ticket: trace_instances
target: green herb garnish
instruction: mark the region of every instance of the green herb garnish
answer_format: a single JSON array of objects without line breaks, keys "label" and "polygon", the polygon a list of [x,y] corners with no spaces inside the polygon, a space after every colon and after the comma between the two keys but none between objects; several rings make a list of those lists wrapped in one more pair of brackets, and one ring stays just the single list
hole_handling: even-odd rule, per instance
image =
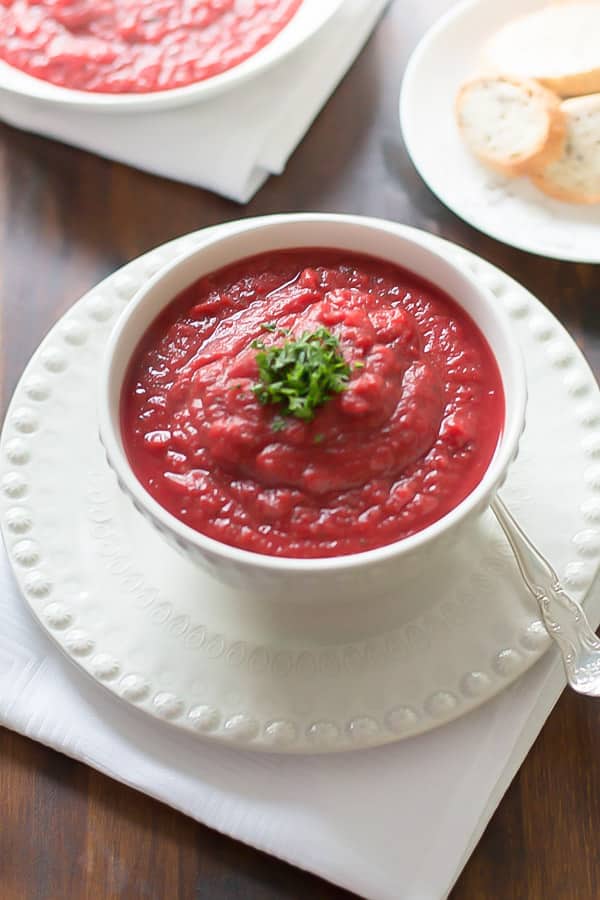
[{"label": "green herb garnish", "polygon": [[260,380],[252,389],[260,404],[279,404],[282,414],[309,421],[314,418],[316,408],[324,404],[332,395],[340,393],[346,388],[351,370],[340,352],[338,339],[322,326],[313,333],[305,332],[298,339],[286,341],[282,346],[266,346],[262,341],[254,341],[251,346],[259,351],[256,356]]},{"label": "green herb garnish", "polygon": [[263,330],[271,332],[275,332],[277,330],[277,326],[275,323],[271,323],[263,322],[260,326]]},{"label": "green herb garnish", "polygon": [[286,424],[284,419],[280,416],[275,416],[272,421],[271,425],[272,431],[278,432],[284,430]]}]

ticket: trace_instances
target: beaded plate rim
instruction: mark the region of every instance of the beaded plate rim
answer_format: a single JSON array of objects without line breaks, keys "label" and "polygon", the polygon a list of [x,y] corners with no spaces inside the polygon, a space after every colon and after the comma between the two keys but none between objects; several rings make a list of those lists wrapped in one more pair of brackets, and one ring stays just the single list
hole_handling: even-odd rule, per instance
[{"label": "beaded plate rim", "polygon": [[[71,660],[112,694],[163,721],[194,734],[241,747],[265,751],[319,753],[375,746],[417,734],[448,722],[487,701],[527,670],[546,650],[550,642],[540,621],[533,617],[520,637],[518,648],[500,645],[487,671],[466,671],[458,689],[442,689],[424,698],[421,704],[390,707],[381,722],[368,714],[353,716],[340,726],[336,721],[314,721],[307,729],[288,719],[260,721],[246,711],[227,716],[213,705],[193,703],[155,684],[149,674],[128,669],[99,641],[78,626],[76,611],[57,597],[50,571],[44,567],[42,546],[36,541],[35,520],[27,495],[27,473],[41,408],[51,395],[53,379],[68,369],[69,357],[85,345],[88,328],[102,327],[108,336],[111,321],[141,283],[163,265],[218,231],[225,230],[238,222],[211,227],[177,239],[130,262],[87,293],[53,327],[37,349],[18,384],[9,407],[0,440],[0,524],[14,574],[25,599],[39,623]],[[474,269],[490,290],[503,298],[509,314],[516,321],[538,312],[530,336],[545,345],[548,365],[560,373],[567,393],[577,403],[578,417],[585,434],[581,444],[588,463],[582,474],[588,493],[580,511],[588,525],[572,537],[573,553],[564,577],[571,590],[584,594],[594,580],[600,560],[600,503],[592,493],[600,488],[600,392],[586,361],[563,327],[539,301],[506,274],[462,248],[412,228],[396,225],[397,229],[447,251]]]}]

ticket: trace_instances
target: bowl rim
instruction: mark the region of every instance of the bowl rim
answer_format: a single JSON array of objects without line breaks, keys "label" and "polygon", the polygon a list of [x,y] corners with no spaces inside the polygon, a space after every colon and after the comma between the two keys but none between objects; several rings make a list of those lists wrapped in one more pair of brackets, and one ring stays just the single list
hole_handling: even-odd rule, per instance
[{"label": "bowl rim", "polygon": [[[516,454],[525,423],[527,384],[524,361],[506,312],[493,298],[491,291],[477,280],[474,274],[428,244],[425,232],[413,227],[377,218],[343,214],[313,213],[291,213],[259,217],[227,223],[226,232],[208,235],[200,244],[178,256],[148,279],[132,298],[115,325],[105,348],[98,384],[98,418],[100,439],[105,451],[108,463],[131,498],[165,529],[200,551],[233,563],[273,572],[304,574],[345,570],[381,563],[392,558],[399,558],[423,547],[458,525],[477,509],[479,505],[497,490]],[[188,526],[165,509],[145,488],[134,473],[121,442],[119,425],[112,413],[110,400],[113,365],[119,343],[130,319],[156,287],[170,274],[210,248],[232,237],[288,223],[329,223],[364,227],[398,237],[415,245],[450,268],[476,291],[491,311],[508,352],[515,389],[513,399],[514,414],[504,422],[504,429],[491,460],[482,478],[469,494],[446,514],[416,533],[380,547],[346,555],[311,558],[272,556],[238,548],[210,537]],[[494,354],[504,384],[506,370]],[[142,335],[142,330],[128,352],[130,358]],[[262,252],[259,246],[246,255]],[[174,296],[161,305],[166,307]]]},{"label": "bowl rim", "polygon": [[[274,38],[253,54],[232,67],[206,79],[175,88],[160,91],[116,93],[84,91],[57,85],[27,73],[0,59],[0,92],[4,91],[26,99],[88,112],[109,113],[150,112],[154,110],[179,107],[203,101],[241,85],[246,81],[263,74],[273,66],[282,62],[321,30],[338,11],[345,0],[322,0],[312,3],[311,13],[298,23],[297,18],[302,6],[307,0],[303,1],[289,21]],[[16,78],[17,84],[9,83]]]}]

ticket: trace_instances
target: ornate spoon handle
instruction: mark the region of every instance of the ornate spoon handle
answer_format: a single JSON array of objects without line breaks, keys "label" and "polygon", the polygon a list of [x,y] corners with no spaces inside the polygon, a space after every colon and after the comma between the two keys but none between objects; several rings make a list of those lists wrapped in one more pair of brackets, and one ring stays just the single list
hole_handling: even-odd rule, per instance
[{"label": "ornate spoon handle", "polygon": [[491,503],[491,508],[511,547],[524,582],[537,601],[542,619],[549,635],[559,647],[568,681],[571,687],[578,692],[593,696],[600,696],[600,641],[594,633],[580,604],[567,594],[563,588],[554,569],[527,537],[499,497],[497,495]]}]

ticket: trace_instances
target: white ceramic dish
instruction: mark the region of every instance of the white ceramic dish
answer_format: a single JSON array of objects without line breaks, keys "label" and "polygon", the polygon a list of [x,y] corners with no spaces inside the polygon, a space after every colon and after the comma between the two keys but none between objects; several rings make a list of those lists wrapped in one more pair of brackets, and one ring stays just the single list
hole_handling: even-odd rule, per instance
[{"label": "white ceramic dish", "polygon": [[[100,361],[116,318],[139,287],[158,269],[206,239],[201,232],[152,251],[96,286],[58,322],[33,356],[14,394],[0,441],[0,524],[15,576],[33,616],[77,667],[122,701],[176,728],[240,747],[308,753],[374,746],[432,729],[480,705],[518,677],[539,658],[550,642],[539,622],[536,606],[523,588],[509,550],[491,516],[482,517],[460,555],[431,554],[427,569],[398,604],[396,582],[344,605],[343,616],[329,594],[316,592],[307,606],[266,603],[264,596],[228,589],[174,552],[132,508],[118,488],[99,444],[94,404]],[[509,315],[513,334],[525,354],[529,394],[528,420],[519,455],[502,490],[503,497],[577,598],[584,599],[598,569],[600,557],[600,392],[576,345],[543,305],[499,270],[441,239],[414,231],[413,237],[469,267]]]},{"label": "white ceramic dish", "polygon": [[198,102],[230,89],[255,76],[282,60],[315,34],[333,15],[345,0],[303,0],[302,4],[287,26],[267,45],[258,52],[235,67],[208,79],[181,88],[141,94],[113,94],[78,91],[60,87],[30,76],[0,60],[0,91],[5,90],[30,99],[66,107],[101,112],[121,112],[148,111],[175,107]]},{"label": "white ceramic dish", "polygon": [[[526,391],[525,373],[519,347],[514,340],[507,317],[492,295],[467,271],[415,239],[409,229],[359,217],[319,214],[293,214],[231,224],[226,234],[214,236],[155,275],[137,294],[120,318],[109,341],[100,378],[99,421],[101,439],[121,485],[139,511],[182,553],[226,581],[278,593],[282,599],[305,600],[318,587],[328,583],[332,595],[358,593],[385,582],[392,571],[400,581],[419,573],[434,545],[459,538],[465,526],[485,510],[516,454],[525,419]],[[498,362],[504,387],[506,411],[502,434],[491,462],[481,482],[456,508],[421,532],[389,545],[358,554],[320,559],[275,558],[238,549],[205,536],[178,520],[149,495],[132,471],[122,444],[119,410],[123,381],[134,349],[155,317],[183,290],[202,276],[226,265],[262,252],[299,247],[331,247],[370,254],[403,266],[447,291],[472,317],[487,338]]]},{"label": "white ceramic dish", "polygon": [[600,263],[600,206],[584,207],[564,203],[545,196],[526,178],[508,179],[487,169],[470,154],[459,135],[454,116],[455,97],[460,84],[477,71],[479,50],[488,36],[507,21],[547,4],[547,0],[505,0],[501,4],[490,0],[467,0],[453,8],[427,32],[412,55],[404,76],[400,102],[400,122],[407,149],[417,170],[432,192],[457,215],[484,233],[517,248],[547,257],[585,263]]}]

